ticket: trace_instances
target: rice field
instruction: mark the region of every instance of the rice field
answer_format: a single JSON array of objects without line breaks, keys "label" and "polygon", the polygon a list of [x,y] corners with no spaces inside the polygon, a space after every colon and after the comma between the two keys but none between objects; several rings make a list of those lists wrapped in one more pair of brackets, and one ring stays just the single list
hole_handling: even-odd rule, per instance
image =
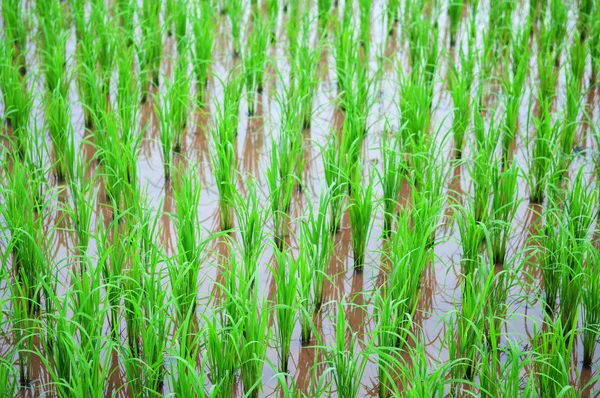
[{"label": "rice field", "polygon": [[600,3],[594,0],[2,0],[0,60],[0,249],[0,397],[381,397],[600,397],[600,239],[598,183],[600,176]]}]

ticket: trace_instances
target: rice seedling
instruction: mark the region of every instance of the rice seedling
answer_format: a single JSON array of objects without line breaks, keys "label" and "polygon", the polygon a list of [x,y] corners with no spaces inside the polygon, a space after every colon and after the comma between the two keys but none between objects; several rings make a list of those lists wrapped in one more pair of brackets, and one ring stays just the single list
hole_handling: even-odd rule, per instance
[{"label": "rice seedling", "polygon": [[[172,129],[172,133],[165,133],[171,135],[173,141],[172,148],[174,152],[179,153],[182,149],[182,141],[187,125],[189,97],[189,86],[190,80],[187,74],[187,51],[179,54],[176,63],[173,80],[168,86],[164,101],[167,103],[164,106],[168,108],[166,114],[162,115],[168,128]],[[163,151],[166,149],[163,146]]]},{"label": "rice seedling", "polygon": [[227,2],[227,15],[230,21],[231,27],[232,42],[233,48],[233,56],[237,58],[240,54],[241,50],[241,35],[242,33],[239,27],[243,25],[242,21],[244,12],[244,2],[241,0],[232,0]]},{"label": "rice seedling", "polygon": [[[367,363],[367,356],[363,353],[356,353],[355,348],[358,342],[357,335],[349,330],[347,323],[343,304],[339,303],[336,319],[335,336],[335,344],[331,347],[327,347],[326,356],[326,361],[332,369],[332,377],[335,385],[340,396],[349,397],[358,397],[361,385],[360,383]],[[346,344],[346,335],[349,331],[351,335],[348,346]]]},{"label": "rice seedling", "polygon": [[200,258],[206,241],[202,238],[198,218],[198,210],[201,188],[194,170],[190,168],[186,173],[179,174],[174,180],[173,192],[176,206],[176,216],[174,220],[175,226],[178,232],[177,252],[177,262],[167,262],[178,322],[183,324],[183,320],[194,315],[196,311],[196,301],[198,278],[198,273],[200,265]]},{"label": "rice seedling", "polygon": [[354,260],[354,269],[360,272],[364,265],[366,248],[370,232],[372,220],[373,200],[373,183],[374,179],[371,175],[365,189],[361,182],[361,169],[358,168],[351,182],[352,190],[352,197],[350,201],[348,209],[352,234],[352,241]]},{"label": "rice seedling", "polygon": [[534,355],[534,370],[535,384],[539,395],[558,396],[575,396],[575,392],[569,382],[568,376],[569,372],[569,360],[573,347],[573,332],[563,327],[561,320],[548,320],[548,326],[547,330],[540,330],[538,326],[534,324],[534,331],[532,345],[532,351]]},{"label": "rice seedling", "polygon": [[402,143],[400,139],[396,136],[389,138],[387,132],[384,132],[382,138],[382,171],[379,175],[380,183],[382,187],[382,195],[384,219],[383,233],[387,236],[390,234],[394,220],[396,219],[396,210],[402,185],[403,177],[402,170],[405,164],[403,156]]},{"label": "rice seedling", "polygon": [[65,179],[68,174],[69,160],[67,152],[71,142],[73,133],[71,121],[70,109],[66,99],[62,96],[58,90],[50,93],[46,102],[46,111],[48,123],[48,128],[53,145],[56,162],[55,170],[57,178],[61,181]]},{"label": "rice seedling", "polygon": [[284,373],[288,373],[288,364],[292,335],[298,311],[298,293],[297,262],[293,260],[289,251],[274,248],[277,265],[271,269],[275,281],[276,289],[276,303],[274,309],[277,321],[276,328],[276,333],[277,349],[279,361],[278,371]]},{"label": "rice seedling", "polygon": [[154,2],[149,0],[144,0],[140,11],[138,15],[142,33],[136,46],[138,52],[138,56],[140,72],[140,84],[142,92],[141,99],[142,103],[146,102],[148,91],[148,86],[150,82],[157,87],[159,83],[159,78],[160,64],[162,56],[162,31],[160,22],[161,3]]},{"label": "rice seedling", "polygon": [[556,145],[556,140],[560,124],[557,120],[553,125],[550,116],[548,106],[542,108],[542,116],[535,121],[536,129],[536,137],[531,147],[530,162],[530,172],[527,180],[530,188],[530,201],[534,203],[540,203],[544,200],[546,188],[549,177],[551,164]]},{"label": "rice seedling", "polygon": [[462,251],[461,266],[462,274],[467,275],[472,273],[479,267],[481,260],[480,256],[481,250],[481,245],[484,235],[483,225],[477,220],[473,209],[474,205],[470,202],[464,207],[459,207],[456,220],[460,237],[460,243],[462,247]]},{"label": "rice seedling", "polygon": [[463,11],[466,3],[462,0],[448,0],[448,14],[450,22],[450,44],[453,48],[456,43],[456,37],[459,29]]},{"label": "rice seedling", "polygon": [[33,87],[28,87],[26,79],[21,79],[16,68],[13,67],[12,61],[13,47],[3,44],[3,49],[0,54],[2,57],[0,65],[1,70],[0,77],[0,87],[4,104],[4,113],[3,118],[8,127],[12,127],[12,144],[15,151],[21,158],[25,157],[27,135],[29,128],[29,121],[33,105]]},{"label": "rice seedling", "polygon": [[95,53],[97,57],[96,61],[99,67],[99,78],[101,82],[102,92],[107,94],[110,90],[110,80],[112,75],[115,59],[118,37],[114,31],[114,25],[108,20],[108,11],[103,2],[97,2],[92,6],[91,19],[93,28],[96,34],[96,39],[95,43],[96,49]]},{"label": "rice seedling", "polygon": [[267,26],[264,21],[261,13],[255,13],[252,22],[252,28],[249,33],[243,56],[244,66],[244,71],[246,83],[248,110],[248,115],[254,115],[256,95],[262,93],[263,89],[264,73],[266,65],[268,44]]},{"label": "rice seedling", "polygon": [[587,367],[591,367],[593,363],[594,354],[600,332],[600,303],[597,301],[600,293],[600,283],[598,263],[598,252],[590,252],[587,264],[584,271],[585,279],[583,283],[582,297],[583,319],[583,350],[584,356],[583,361],[583,365]]},{"label": "rice seedling", "polygon": [[364,50],[365,58],[368,57],[370,47],[371,37],[371,16],[372,0],[358,0],[359,12],[360,37],[359,41]]},{"label": "rice seedling", "polygon": [[28,29],[27,22],[24,15],[23,15],[22,4],[19,0],[10,0],[3,3],[2,8],[2,16],[6,33],[5,37],[6,45],[11,47],[14,51],[12,53],[12,57],[15,65],[18,65],[19,71],[22,76],[26,73],[25,56]]},{"label": "rice seedling", "polygon": [[214,142],[214,152],[211,153],[211,158],[218,191],[219,191],[219,205],[221,216],[221,230],[226,231],[233,229],[235,180],[234,182],[236,158],[234,144],[234,137],[230,135],[233,132],[222,131],[218,128],[214,128],[212,133]]},{"label": "rice seedling", "polygon": [[[188,335],[189,323],[189,319],[175,331],[175,340],[181,342],[173,350],[172,354],[173,361],[171,361],[169,369],[170,380],[174,393],[179,395],[189,393],[201,397],[206,396],[205,385],[205,381],[207,377],[203,369],[198,366],[197,359],[200,355],[200,351],[202,347],[201,340],[202,336],[198,334],[194,335],[192,341],[179,336],[182,332]],[[203,363],[207,360],[206,355],[202,359]]]},{"label": "rice seedling", "polygon": [[198,101],[201,105],[204,104],[205,92],[208,81],[209,71],[212,60],[212,53],[215,33],[213,24],[208,22],[213,20],[213,9],[210,2],[201,2],[199,7],[193,7],[194,11],[192,22],[192,27],[194,38],[194,48],[192,64],[196,80]]},{"label": "rice seedling", "polygon": [[490,246],[492,250],[492,256],[494,265],[504,265],[506,258],[507,242],[512,229],[512,222],[516,213],[518,205],[518,178],[519,168],[514,163],[508,168],[501,172],[498,164],[494,165],[492,169],[492,190],[493,194],[491,202],[491,208],[489,224],[490,240]]},{"label": "rice seedling", "polygon": [[51,93],[58,89],[61,95],[66,98],[68,94],[69,79],[66,73],[66,54],[67,32],[64,25],[64,18],[62,8],[59,1],[51,1],[48,7],[47,13],[40,15],[41,20],[40,29],[42,34],[41,53],[42,57],[41,62],[44,74],[44,79],[48,92]]},{"label": "rice seedling", "polygon": [[324,172],[328,190],[328,196],[330,219],[329,225],[331,234],[335,234],[340,228],[341,217],[342,217],[343,202],[345,195],[347,183],[347,179],[345,173],[342,163],[342,157],[338,148],[338,141],[333,130],[327,138],[326,146],[321,148],[321,154],[323,161]]},{"label": "rice seedling", "polygon": [[530,55],[528,27],[527,24],[514,33],[512,49],[512,67],[504,83],[505,99],[505,108],[502,139],[502,154],[503,162],[508,162],[510,147],[518,133],[518,117],[526,81]]},{"label": "rice seedling", "polygon": [[325,30],[329,23],[330,17],[330,12],[332,5],[331,0],[317,0],[317,8],[318,26],[321,31]]},{"label": "rice seedling", "polygon": [[267,303],[264,299],[260,299],[258,294],[253,294],[243,305],[245,315],[243,319],[241,327],[243,331],[242,335],[240,353],[240,360],[241,364],[240,371],[244,387],[245,394],[250,397],[259,397],[262,389],[262,377],[268,346],[267,341],[269,341],[271,332],[268,326],[268,322],[270,313]]},{"label": "rice seedling", "polygon": [[299,316],[301,328],[301,343],[306,346],[310,341],[312,330],[312,320],[314,300],[311,296],[313,292],[312,286],[314,273],[312,266],[310,255],[311,249],[310,242],[308,234],[301,232],[299,237],[300,241],[297,257],[294,261],[297,263],[295,267],[298,273],[298,290]]},{"label": "rice seedling", "polygon": [[257,275],[259,261],[265,247],[265,239],[266,235],[264,227],[268,213],[263,208],[257,190],[258,182],[254,179],[247,179],[246,184],[248,191],[245,200],[239,193],[235,192],[235,211],[241,242],[241,250],[243,266],[243,279],[252,286]]},{"label": "rice seedling", "polygon": [[301,104],[302,127],[306,129],[311,127],[311,121],[313,113],[313,105],[319,82],[318,74],[319,68],[319,62],[322,50],[320,46],[314,47],[310,46],[310,20],[306,14],[302,20],[301,35],[300,42],[298,43],[292,63],[292,77],[296,82],[296,88],[298,97]]},{"label": "rice seedling", "polygon": [[301,220],[300,235],[301,247],[307,248],[307,261],[312,273],[313,286],[312,298],[314,302],[314,311],[319,311],[323,302],[323,292],[325,280],[327,276],[327,269],[329,265],[333,249],[333,242],[330,236],[330,227],[328,222],[327,213],[329,206],[330,197],[328,191],[323,189],[319,197],[318,209],[309,200],[309,203],[306,220]]},{"label": "rice seedling", "polygon": [[470,123],[471,115],[471,97],[470,93],[474,78],[473,70],[475,65],[474,59],[473,50],[469,48],[469,53],[466,55],[460,50],[461,69],[459,70],[455,64],[451,64],[451,73],[449,74],[450,88],[454,106],[454,113],[452,129],[456,148],[457,157],[461,158],[465,138],[465,134]]},{"label": "rice seedling", "polygon": [[208,372],[213,388],[212,396],[225,398],[232,395],[235,382],[235,378],[240,366],[240,345],[239,340],[242,332],[241,325],[242,320],[228,320],[226,325],[217,314],[211,313],[206,320],[203,336],[203,342],[206,352],[208,368]]}]

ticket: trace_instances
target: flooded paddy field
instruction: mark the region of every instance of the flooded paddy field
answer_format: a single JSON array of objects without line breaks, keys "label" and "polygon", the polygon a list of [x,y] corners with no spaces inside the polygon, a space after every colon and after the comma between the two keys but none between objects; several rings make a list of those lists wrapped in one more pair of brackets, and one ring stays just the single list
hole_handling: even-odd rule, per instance
[{"label": "flooded paddy field", "polygon": [[600,5],[593,1],[523,0],[478,1],[396,0],[317,1],[291,0],[113,0],[30,1],[3,0],[0,79],[2,126],[0,213],[2,266],[0,274],[0,396],[48,397],[271,396],[405,397],[599,397],[600,273],[598,225]]}]

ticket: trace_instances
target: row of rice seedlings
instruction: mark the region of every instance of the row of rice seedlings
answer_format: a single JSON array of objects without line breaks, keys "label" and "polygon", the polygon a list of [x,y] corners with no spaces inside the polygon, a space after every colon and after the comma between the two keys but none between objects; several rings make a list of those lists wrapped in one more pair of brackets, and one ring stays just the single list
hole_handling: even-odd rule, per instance
[{"label": "row of rice seedlings", "polygon": [[26,157],[27,139],[29,133],[29,121],[33,105],[33,84],[28,87],[27,80],[19,75],[18,71],[13,65],[12,57],[13,59],[14,48],[5,42],[0,53],[1,58],[0,63],[0,85],[4,106],[4,113],[3,118],[6,125],[12,129],[12,133],[11,142],[15,152],[22,158]]},{"label": "row of rice seedlings", "polygon": [[199,7],[193,7],[194,12],[192,20],[192,26],[194,41],[194,47],[192,63],[196,81],[198,101],[202,106],[204,102],[206,87],[208,82],[209,72],[212,60],[212,52],[215,36],[214,25],[209,22],[213,20],[213,5],[209,2],[201,2]]},{"label": "row of rice seedlings", "polygon": [[247,94],[248,112],[249,115],[254,115],[256,103],[256,95],[263,92],[264,75],[267,59],[268,40],[269,38],[265,22],[261,12],[253,14],[252,27],[249,33],[243,56],[244,66],[244,71]]},{"label": "row of rice seedlings", "polygon": [[215,123],[212,133],[214,144],[214,150],[211,154],[213,169],[219,193],[219,204],[221,215],[221,226],[222,230],[230,230],[233,226],[236,159],[236,153],[235,142],[237,134],[239,121],[239,107],[241,92],[243,85],[243,81],[241,76],[231,75],[224,85],[224,103],[218,107]]}]

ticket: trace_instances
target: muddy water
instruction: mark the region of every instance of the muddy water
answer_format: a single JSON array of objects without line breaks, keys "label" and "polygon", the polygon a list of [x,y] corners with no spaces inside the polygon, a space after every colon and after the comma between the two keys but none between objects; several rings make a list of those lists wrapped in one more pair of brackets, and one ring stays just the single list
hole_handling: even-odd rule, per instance
[{"label": "muddy water", "polygon": [[[444,146],[447,196],[444,223],[437,233],[438,244],[435,248],[435,259],[425,273],[416,321],[422,330],[430,366],[449,358],[444,345],[445,329],[444,318],[460,303],[459,264],[461,253],[458,232],[453,222],[451,204],[464,202],[464,196],[472,194],[473,189],[466,164],[453,164],[452,142],[442,138],[452,125],[452,101],[446,82],[448,60],[442,55],[439,63],[434,102],[432,134],[437,134],[438,144]],[[332,342],[338,301],[346,302],[347,319],[360,341],[361,350],[370,339],[372,307],[369,292],[379,281],[381,253],[384,248],[381,234],[382,212],[378,207],[373,223],[363,273],[353,271],[351,235],[347,214],[343,217],[341,231],[335,236],[336,250],[329,267],[325,291],[325,305],[315,318],[318,331],[325,341]],[[207,98],[209,105],[201,109],[191,108],[181,156],[176,156],[176,163],[196,167],[202,186],[199,214],[206,236],[219,230],[218,194],[210,162],[210,130],[217,103],[222,101],[223,91],[220,82],[239,61],[232,54],[229,19],[219,15],[214,53],[213,76],[209,82]],[[267,188],[264,176],[270,156],[271,140],[277,137],[280,115],[277,97],[283,91],[274,68],[286,78],[289,71],[285,25],[288,16],[281,13],[277,32],[278,42],[269,51],[270,62],[263,94],[259,95],[256,116],[248,117],[246,100],[241,101],[237,149],[238,188],[244,193],[244,178],[251,175],[259,181],[260,195],[266,202]],[[388,38],[384,18],[385,2],[374,0],[372,13],[370,68],[374,71],[385,55],[384,75],[373,90],[374,102],[369,118],[369,130],[363,151],[363,162],[370,168],[379,168],[381,137],[386,118],[396,128],[398,123],[398,68],[408,68],[407,49],[400,24]],[[308,144],[306,149],[305,192],[295,192],[292,204],[289,243],[295,253],[294,234],[298,223],[293,220],[302,215],[310,200],[316,207],[324,178],[318,144],[323,144],[330,129],[342,126],[343,114],[335,107],[336,87],[335,64],[332,50],[326,46],[322,59],[322,80],[319,86],[312,126],[304,132]],[[171,186],[164,182],[157,116],[151,99],[139,109],[139,126],[146,129],[139,157],[138,177],[141,187],[147,190],[149,202],[160,212],[160,241],[166,254],[171,255],[176,251],[176,231],[169,215],[175,211]],[[503,338],[516,340],[526,347],[533,335],[534,324],[540,325],[543,313],[539,299],[541,279],[534,257],[526,262],[509,296],[510,307]],[[519,190],[520,202],[509,246],[509,256],[517,256],[517,263],[525,262],[525,253],[535,249],[531,240],[540,224],[541,207],[529,203],[527,184],[521,179]],[[314,369],[316,349],[300,345],[300,324],[295,327],[291,351],[290,372],[298,387],[310,395],[310,381],[327,370],[323,365]],[[53,238],[54,260],[63,289],[71,284],[69,274],[74,236],[69,231],[58,228],[67,226],[60,210],[48,215],[47,231],[56,231]],[[215,282],[229,253],[223,240],[217,240],[207,247],[200,277],[199,298],[202,304],[215,292]],[[535,101],[536,63],[532,56],[528,84],[520,111],[521,132],[514,147],[514,157],[526,175],[528,160],[527,141],[534,136],[534,129],[527,130],[528,104]],[[123,368],[116,353],[111,352],[113,373],[106,396],[129,396]],[[275,285],[268,264],[274,264],[273,251],[267,246],[260,263],[259,289],[269,297],[274,297]],[[580,385],[598,374],[599,366],[581,370],[582,344],[578,338],[573,357],[572,385]],[[588,126],[583,124],[578,134],[579,146],[587,149],[571,168],[591,167],[591,154],[597,150]],[[72,83],[69,97],[73,104],[73,122],[78,143],[93,134],[85,129],[76,86]],[[50,379],[38,357],[33,360],[34,389],[23,390],[23,396],[48,396],[44,386]],[[365,370],[361,396],[377,396],[377,369],[373,357]],[[162,72],[167,79],[172,75],[172,58],[177,57],[174,38],[165,36]],[[276,396],[277,381],[271,366],[264,366],[264,396]],[[501,110],[500,88],[486,82],[487,106]],[[590,89],[585,101],[592,120],[598,125],[599,115],[595,89]],[[95,223],[106,222],[109,218],[103,198],[102,187],[98,184],[98,202]],[[448,48],[448,22],[446,12],[439,16],[441,49]],[[30,72],[39,69],[35,43],[31,42],[27,61]],[[558,86],[557,110],[564,108],[565,76],[561,70]],[[482,32],[487,23],[489,3],[481,1],[478,21]],[[74,68],[75,31],[68,39],[69,68]],[[528,12],[527,3],[515,11],[515,24],[521,23]],[[2,333],[0,352],[4,352],[13,343],[10,334]],[[463,18],[459,46],[466,42],[465,25],[469,17],[467,9]],[[39,99],[33,116],[40,126],[44,116]],[[89,144],[84,146],[84,156],[90,161],[95,150]],[[273,364],[277,363],[276,347],[269,347],[268,357]],[[56,208],[69,201],[68,194],[57,195]],[[8,297],[7,281],[2,281],[0,288],[4,296]],[[38,80],[34,91],[41,96],[44,86]],[[50,176],[51,189],[60,190],[60,185]],[[492,70],[496,76],[502,73],[501,66]],[[211,310],[200,304],[198,313]],[[402,196],[411,193],[405,185]],[[467,149],[463,156],[468,161],[470,154]],[[334,14],[343,9],[341,1]],[[90,253],[97,251],[92,241]],[[583,81],[589,82],[589,69]],[[236,392],[242,396],[240,382]],[[99,171],[92,167],[89,176]],[[375,193],[380,197],[381,193],[378,186]],[[600,360],[598,349],[595,364]],[[164,393],[170,388],[167,381]]]}]

